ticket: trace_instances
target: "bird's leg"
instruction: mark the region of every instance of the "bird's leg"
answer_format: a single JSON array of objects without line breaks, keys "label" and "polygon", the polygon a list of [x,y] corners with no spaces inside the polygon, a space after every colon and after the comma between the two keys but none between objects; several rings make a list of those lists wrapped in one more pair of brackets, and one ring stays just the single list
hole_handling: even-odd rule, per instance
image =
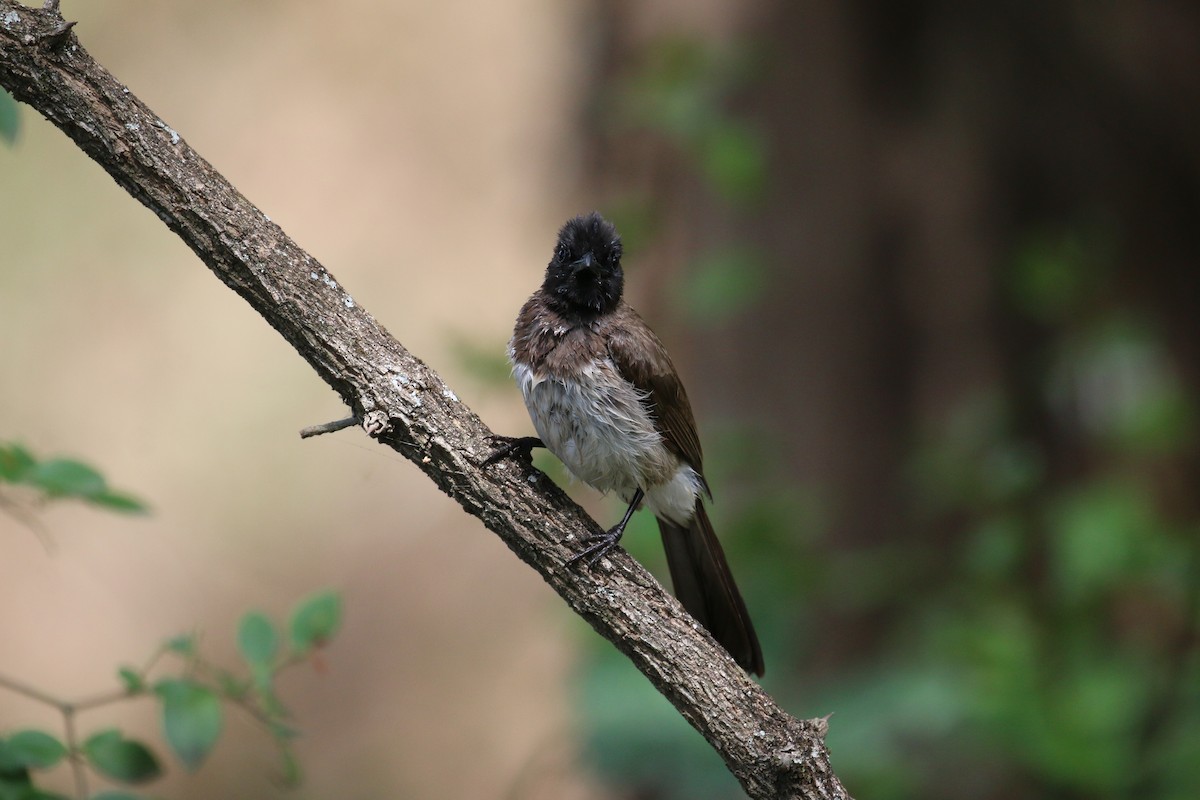
[{"label": "bird's leg", "polygon": [[617,525],[605,532],[588,537],[585,542],[588,546],[565,563],[570,566],[580,560],[585,560],[589,566],[594,566],[617,546],[631,517],[641,503],[645,495],[641,488],[637,488],[623,517]]},{"label": "bird's leg", "polygon": [[492,454],[479,465],[485,467],[516,454],[519,459],[526,462],[531,461],[531,450],[535,447],[546,447],[540,438],[532,436],[513,437],[490,435],[489,440],[500,445]]}]

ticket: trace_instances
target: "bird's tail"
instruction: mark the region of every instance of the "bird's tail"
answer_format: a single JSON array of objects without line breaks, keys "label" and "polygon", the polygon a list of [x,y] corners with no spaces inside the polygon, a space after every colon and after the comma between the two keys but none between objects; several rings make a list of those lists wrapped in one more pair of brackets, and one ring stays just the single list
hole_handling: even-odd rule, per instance
[{"label": "bird's tail", "polygon": [[710,632],[716,640],[726,648],[738,664],[751,673],[762,676],[764,669],[761,649],[744,602],[733,579],[722,548],[714,533],[703,503],[697,498],[696,511],[689,527],[680,527],[662,519],[658,520],[675,595],[688,612]]}]

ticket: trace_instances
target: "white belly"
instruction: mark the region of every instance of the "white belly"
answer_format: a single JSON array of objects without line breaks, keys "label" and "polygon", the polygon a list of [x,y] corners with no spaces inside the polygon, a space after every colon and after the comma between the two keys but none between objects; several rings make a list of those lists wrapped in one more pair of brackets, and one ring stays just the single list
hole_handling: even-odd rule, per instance
[{"label": "white belly", "polygon": [[602,492],[615,491],[628,502],[639,487],[646,493],[645,506],[657,516],[685,526],[690,521],[702,485],[698,474],[667,449],[636,389],[619,375],[610,360],[597,360],[583,371],[580,379],[568,382],[535,375],[528,366],[516,364],[513,371],[536,431],[548,449],[557,456],[574,476]]}]

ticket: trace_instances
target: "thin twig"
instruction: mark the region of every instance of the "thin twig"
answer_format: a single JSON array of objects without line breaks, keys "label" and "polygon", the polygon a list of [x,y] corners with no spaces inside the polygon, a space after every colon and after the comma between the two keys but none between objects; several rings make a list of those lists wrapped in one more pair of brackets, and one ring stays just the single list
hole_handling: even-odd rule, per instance
[{"label": "thin twig", "polygon": [[304,428],[299,432],[302,439],[333,432],[339,431],[357,424],[361,421],[358,416],[352,416],[347,418],[326,423],[311,426]]},{"label": "thin twig", "polygon": [[75,723],[75,708],[68,707],[63,709],[65,735],[77,796],[81,800],[89,796],[87,772],[83,754],[78,741]]},{"label": "thin twig", "polygon": [[69,706],[69,703],[18,680],[0,674],[0,687],[6,688],[13,692],[53,707],[60,711]]},{"label": "thin twig", "polygon": [[93,709],[118,702],[145,693],[142,691],[130,691],[123,689],[101,693],[69,704],[71,708],[77,711],[81,711]]},{"label": "thin twig", "polygon": [[36,536],[48,555],[52,555],[56,552],[54,542],[48,530],[37,515],[24,507],[18,502],[0,493],[0,509],[7,513],[19,523],[30,529]]},{"label": "thin twig", "polygon": [[67,750],[76,788],[77,797],[81,800],[89,796],[86,769],[76,731],[75,715],[80,706],[56,697],[21,681],[0,674],[0,687],[6,688],[13,692],[55,708],[63,716],[65,746]]}]

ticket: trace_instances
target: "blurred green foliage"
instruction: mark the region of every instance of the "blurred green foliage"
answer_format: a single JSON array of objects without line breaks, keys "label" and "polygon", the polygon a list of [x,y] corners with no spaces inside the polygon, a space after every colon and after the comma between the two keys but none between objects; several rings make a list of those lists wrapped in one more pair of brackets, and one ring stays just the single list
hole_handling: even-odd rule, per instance
[{"label": "blurred green foliage", "polygon": [[115,781],[132,784],[144,783],[159,777],[163,771],[156,756],[142,743],[126,738],[118,729],[105,729],[90,736],[82,743],[81,752],[91,766],[99,773]]},{"label": "blurred green foliage", "polygon": [[[196,635],[184,634],[167,639],[141,667],[121,666],[116,673],[119,689],[77,701],[57,700],[38,688],[0,674],[0,688],[57,709],[63,715],[65,739],[42,730],[28,729],[0,735],[0,800],[66,800],[65,796],[38,788],[35,780],[39,772],[70,764],[81,800],[86,796],[87,769],[119,784],[138,785],[154,780],[164,772],[154,749],[114,728],[101,729],[78,741],[76,716],[83,712],[138,697],[152,697],[158,701],[164,738],[171,753],[189,770],[195,770],[207,759],[223,731],[225,705],[237,706],[261,724],[280,751],[283,783],[296,784],[300,772],[290,744],[295,735],[287,708],[275,693],[275,678],[281,671],[309,661],[319,664],[318,651],[335,636],[341,621],[341,597],[334,592],[321,591],[299,601],[289,615],[286,646],[277,624],[263,613],[251,612],[242,617],[236,637],[246,672],[226,669],[203,657]],[[38,459],[22,446],[11,444],[0,446],[0,509],[33,526],[37,522],[31,511],[50,501],[74,497],[111,511],[145,511],[145,506],[131,495],[111,491],[104,476],[93,467],[73,459]],[[138,796],[122,791],[105,791],[90,797],[111,800],[135,800]],[[162,658],[171,656],[179,662],[179,672],[162,675]]]},{"label": "blurred green foliage", "polygon": [[465,372],[484,387],[490,389],[507,388],[511,386],[511,369],[504,347],[496,347],[494,340],[483,343],[473,340],[458,332],[452,332],[447,335],[450,354]]},{"label": "blurred green foliage", "polygon": [[[223,668],[202,656],[197,635],[179,635],[165,641],[142,668],[121,666],[116,673],[120,689],[81,701],[59,701],[0,674],[0,687],[55,707],[65,716],[147,695],[158,701],[164,738],[171,753],[191,772],[200,767],[215,747],[224,726],[225,705],[237,707],[256,720],[274,740],[281,757],[281,780],[289,786],[299,782],[299,768],[290,744],[296,735],[287,709],[275,692],[275,678],[281,671],[314,660],[317,651],[332,638],[340,624],[341,602],[338,594],[324,590],[299,601],[289,619],[290,641],[285,648],[277,624],[259,611],[246,613],[239,624],[237,643],[247,673]],[[77,774],[76,786],[85,786],[84,766],[118,784],[139,785],[160,777],[164,771],[160,759],[148,744],[125,736],[119,729],[107,728],[94,732],[81,741],[74,740],[75,727],[67,724],[65,741],[45,731],[23,730],[0,737],[0,800],[63,797],[37,789],[33,779],[38,771],[51,769],[68,760]],[[151,680],[150,674],[163,672],[159,665],[165,655],[180,662],[180,670]],[[106,792],[92,797],[137,798],[126,792]]]},{"label": "blurred green foliage", "polygon": [[[1014,308],[1041,325],[1053,320],[1044,352],[1027,354],[1035,392],[1055,428],[1074,432],[1073,451],[1089,453],[1093,468],[1065,473],[1053,445],[1022,431],[1006,387],[964,404],[947,424],[925,436],[909,460],[916,511],[925,526],[950,526],[951,536],[923,591],[896,605],[898,647],[884,656],[886,668],[842,682],[842,697],[873,697],[872,704],[853,706],[861,721],[833,724],[829,739],[840,773],[852,784],[862,774],[857,792],[876,797],[945,796],[946,764],[955,764],[957,796],[987,796],[997,786],[1018,786],[1025,796],[1192,797],[1200,781],[1200,761],[1180,754],[1200,752],[1200,665],[1196,657],[1196,621],[1200,614],[1198,521],[1173,518],[1160,501],[1160,481],[1172,458],[1193,442],[1194,401],[1186,395],[1160,339],[1147,324],[1131,324],[1125,307],[1099,308],[1092,301],[1105,282],[1105,268],[1080,264],[1078,246],[1039,251],[1037,277],[1026,252],[1014,259]],[[920,696],[929,676],[938,676],[938,724],[913,725],[921,714],[877,715],[900,697]],[[879,748],[880,736],[908,744],[905,752]],[[1167,460],[1147,470],[1147,453]]]},{"label": "blurred green foliage", "polygon": [[679,289],[673,296],[677,299],[679,316],[697,324],[716,324],[746,312],[764,295],[768,281],[767,269],[761,254],[755,248],[739,245],[710,250],[693,263]]},{"label": "blurred green foliage", "polygon": [[[705,420],[706,471],[718,497],[711,511],[768,655],[764,687],[794,714],[832,715],[828,740],[835,769],[853,795],[877,800],[1024,797],[1194,799],[1200,779],[1200,522],[1169,499],[1196,459],[1198,399],[1185,380],[1160,328],[1117,289],[1113,231],[1087,225],[1069,229],[1031,231],[995,270],[996,315],[1026,335],[1013,355],[1013,372],[960,401],[934,428],[913,431],[902,464],[909,518],[896,520],[895,539],[849,551],[828,541],[832,509],[820,486],[795,486],[767,420]],[[757,77],[757,62],[736,50],[675,39],[648,46],[645,59],[618,84],[607,117],[621,130],[654,135],[678,147],[712,199],[736,216],[756,207],[768,180],[769,154],[756,127],[730,110],[732,95]],[[582,661],[575,686],[585,758],[617,797],[662,800],[737,798],[744,795],[719,758],[621,654],[580,625]],[[750,317],[769,291],[775,266],[753,242],[728,240],[697,255],[666,293],[680,323],[709,326]],[[653,244],[665,215],[651,198],[628,193],[606,208],[631,253]],[[665,561],[653,517],[635,514],[621,544],[665,581]],[[832,629],[875,631],[861,651],[826,653]],[[493,385],[508,372],[498,359],[462,358]],[[539,453],[537,463],[563,484],[569,479],[554,458]],[[614,499],[608,519],[624,511]]]},{"label": "blurred green foliage", "polygon": [[[134,513],[147,511],[144,503],[129,494],[110,489],[105,478],[96,469],[75,459],[61,458],[39,459],[18,443],[0,443],[0,508],[12,507],[27,499],[38,504],[57,500],[78,499],[109,510]],[[29,493],[28,499],[18,496],[23,489]]]},{"label": "blurred green foliage", "polygon": [[16,101],[6,90],[0,89],[0,140],[10,145],[16,142],[20,129],[20,120]]},{"label": "blurred green foliage", "polygon": [[[1196,457],[1197,399],[1178,368],[1162,331],[1116,287],[1112,232],[1082,225],[1075,229],[1032,232],[997,269],[998,315],[1031,334],[1014,357],[1015,372],[961,402],[935,429],[914,431],[904,462],[910,519],[896,521],[903,540],[850,551],[828,548],[828,514],[820,487],[789,487],[770,433],[731,419],[723,431],[706,428],[706,464],[718,496],[712,512],[768,654],[764,687],[797,715],[833,714],[828,739],[834,767],[853,795],[876,799],[976,797],[1194,798],[1200,782],[1200,521],[1171,501],[1172,492],[1196,492],[1175,485]],[[698,44],[672,41],[650,46],[645,62],[618,90],[622,123],[677,144],[709,191],[733,213],[754,205],[765,183],[769,156],[753,126],[729,112],[729,94],[753,76],[752,60]],[[717,800],[743,796],[717,756],[616,651],[589,636],[577,691],[587,758],[619,797]],[[700,254],[670,291],[682,321],[708,326],[752,313],[770,282],[771,264],[749,243],[727,242],[719,251]],[[611,216],[641,244],[654,240],[660,211],[646,198],[625,198]],[[832,663],[822,649],[832,624],[883,631],[866,650]],[[654,520],[641,513],[622,542],[640,561],[665,577]]]},{"label": "blurred green foliage", "polygon": [[704,178],[724,197],[741,204],[755,204],[761,197],[766,178],[768,155],[764,135],[751,120],[727,112],[727,98],[756,77],[758,64],[745,48],[717,48],[695,39],[679,37],[659,40],[646,50],[644,61],[620,90],[615,100],[617,124],[654,131],[679,144]]},{"label": "blurred green foliage", "polygon": [[[764,687],[797,714],[833,714],[828,741],[838,773],[857,797],[994,797],[997,786],[1017,787],[1027,797],[1191,798],[1200,780],[1200,676],[1196,622],[1200,614],[1200,522],[1170,517],[1158,500],[1157,473],[1139,468],[1147,454],[1168,458],[1193,442],[1194,410],[1158,341],[1143,327],[1100,319],[1053,342],[1050,348],[1120,356],[1045,358],[1041,386],[1049,409],[1077,394],[1069,408],[1084,425],[1085,445],[1106,456],[1107,467],[1066,479],[1058,478],[1046,446],[1021,433],[1002,391],[965,402],[945,424],[915,443],[909,460],[913,513],[930,537],[835,556],[821,551],[824,519],[817,496],[779,485],[781,470],[770,454],[770,437],[748,428],[709,438],[706,449],[721,496],[712,510],[770,658]],[[593,767],[610,783],[639,798],[742,797],[717,756],[616,651],[589,637],[588,657],[579,675],[580,718]],[[821,610],[838,614],[890,615],[886,647],[857,663],[816,678],[807,665],[821,657]],[[649,515],[638,515],[624,542],[640,561],[665,576],[657,533]],[[1097,381],[1120,380],[1123,368],[1137,371],[1136,390],[1115,399]],[[1084,400],[1096,394],[1115,406],[1086,417]]]},{"label": "blurred green foliage", "polygon": [[[696,172],[707,192],[719,203],[728,206],[730,214],[754,211],[763,198],[768,177],[769,153],[765,136],[754,119],[730,111],[731,99],[761,77],[761,60],[752,49],[741,46],[715,47],[695,39],[675,37],[658,40],[645,49],[641,62],[619,85],[611,103],[612,133],[639,132],[657,136],[670,143]],[[768,274],[765,256],[754,241],[731,241],[709,246],[682,275],[672,296],[680,319],[695,324],[719,324],[749,311],[766,290]],[[633,195],[615,199],[608,214],[621,232],[628,252],[634,252],[650,243],[658,233],[662,215],[651,200]]]}]

